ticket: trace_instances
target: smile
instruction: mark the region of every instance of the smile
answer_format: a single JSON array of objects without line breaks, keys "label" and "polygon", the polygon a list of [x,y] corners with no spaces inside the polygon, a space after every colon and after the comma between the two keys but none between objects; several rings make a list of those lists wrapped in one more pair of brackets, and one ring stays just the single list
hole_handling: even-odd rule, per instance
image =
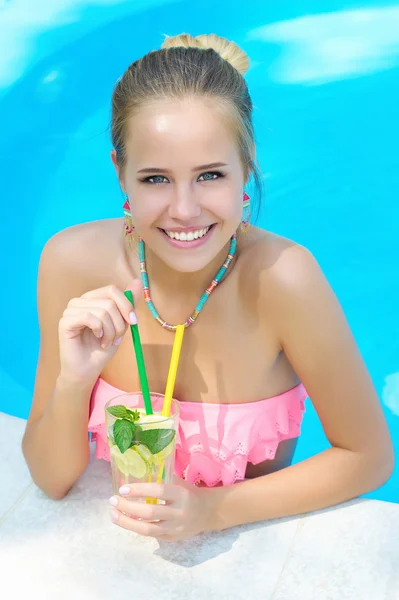
[{"label": "smile", "polygon": [[191,228],[186,230],[172,230],[160,229],[171,245],[181,248],[192,248],[200,246],[207,241],[215,227],[216,223],[202,228],[194,229]]},{"label": "smile", "polygon": [[181,232],[175,231],[163,230],[170,238],[175,239],[182,241],[192,241],[195,239],[202,238],[209,231],[211,226],[201,229],[186,232],[184,231],[179,231]]}]

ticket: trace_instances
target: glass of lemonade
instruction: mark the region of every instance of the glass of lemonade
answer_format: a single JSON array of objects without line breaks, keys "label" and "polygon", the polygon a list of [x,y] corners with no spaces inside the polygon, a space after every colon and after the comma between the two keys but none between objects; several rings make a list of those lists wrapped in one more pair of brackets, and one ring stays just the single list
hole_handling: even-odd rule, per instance
[{"label": "glass of lemonade", "polygon": [[150,394],[154,415],[146,415],[142,392],[121,394],[107,402],[105,406],[105,414],[108,444],[110,448],[110,458],[112,473],[113,490],[115,494],[119,494],[119,489],[122,485],[140,482],[154,482],[171,483],[173,477],[176,443],[179,420],[179,405],[176,400],[172,400],[169,417],[161,416],[164,398],[163,394]]}]

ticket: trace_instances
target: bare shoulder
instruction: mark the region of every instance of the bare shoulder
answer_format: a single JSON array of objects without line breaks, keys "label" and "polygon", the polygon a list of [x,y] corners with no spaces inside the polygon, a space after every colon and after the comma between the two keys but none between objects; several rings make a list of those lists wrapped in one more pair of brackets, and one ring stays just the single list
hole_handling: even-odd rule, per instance
[{"label": "bare shoulder", "polygon": [[89,222],[72,226],[57,233],[47,241],[41,255],[41,268],[57,270],[64,277],[85,288],[90,289],[96,287],[108,272],[108,267],[115,263],[122,250],[122,227],[121,219],[116,218]]},{"label": "bare shoulder", "polygon": [[121,224],[121,219],[116,218],[87,222],[69,227],[60,231],[50,238],[46,244],[45,248],[48,253],[55,253],[56,256],[67,261],[79,259],[79,262],[83,259],[89,258],[97,252],[108,250],[119,243],[122,231]]},{"label": "bare shoulder", "polygon": [[250,238],[245,242],[245,249],[243,259],[244,268],[249,271],[250,278],[258,285],[260,294],[280,300],[283,296],[287,299],[293,295],[309,293],[319,281],[320,286],[326,283],[323,273],[316,259],[308,249],[292,240],[269,232],[255,228]]}]

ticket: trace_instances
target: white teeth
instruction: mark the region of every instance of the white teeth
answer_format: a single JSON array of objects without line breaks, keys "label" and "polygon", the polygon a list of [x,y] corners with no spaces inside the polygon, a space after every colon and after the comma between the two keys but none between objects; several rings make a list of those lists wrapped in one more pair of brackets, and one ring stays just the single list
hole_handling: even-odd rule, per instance
[{"label": "white teeth", "polygon": [[192,241],[199,238],[203,237],[209,230],[210,226],[209,227],[194,231],[186,232],[179,232],[164,230],[167,235],[171,238],[181,241]]}]

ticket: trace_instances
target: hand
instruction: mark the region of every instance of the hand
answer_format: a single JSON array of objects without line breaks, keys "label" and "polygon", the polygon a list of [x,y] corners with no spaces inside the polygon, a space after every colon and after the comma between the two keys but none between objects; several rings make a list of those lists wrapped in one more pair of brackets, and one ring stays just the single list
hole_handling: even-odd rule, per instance
[{"label": "hand", "polygon": [[[212,501],[212,489],[198,487],[176,477],[178,484],[144,483],[139,483],[122,486],[129,489],[129,495],[113,496],[110,500],[118,502],[115,507],[111,509],[111,518],[113,522],[121,527],[144,536],[148,536],[164,541],[177,541],[184,540],[211,529]],[[135,499],[149,497],[164,500],[167,504],[149,504]],[[149,522],[137,520],[138,518],[159,522]]]},{"label": "hand", "polygon": [[[64,379],[84,382],[89,381],[95,381],[100,375],[107,362],[114,356],[130,323],[137,321],[133,307],[122,291],[111,285],[106,287],[87,292],[80,297],[72,299],[68,304],[59,323],[59,339],[61,370],[60,377]],[[133,298],[136,306],[141,294],[141,284],[140,280],[134,280],[132,287]]]}]

